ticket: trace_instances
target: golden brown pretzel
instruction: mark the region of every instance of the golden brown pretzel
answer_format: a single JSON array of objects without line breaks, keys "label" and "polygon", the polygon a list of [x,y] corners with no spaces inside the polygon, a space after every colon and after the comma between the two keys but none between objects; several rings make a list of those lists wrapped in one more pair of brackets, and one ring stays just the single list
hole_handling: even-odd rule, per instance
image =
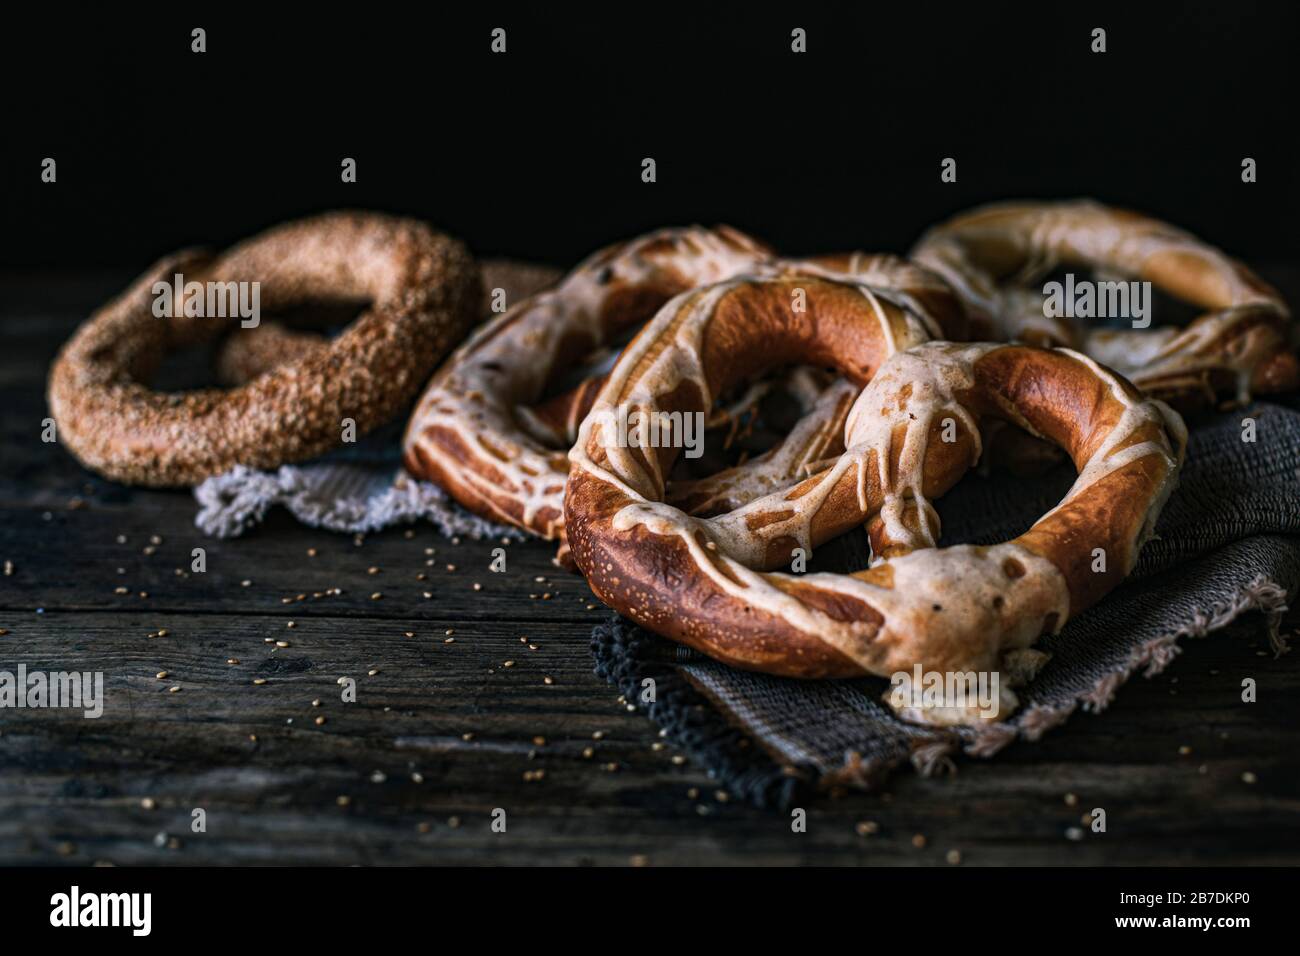
[{"label": "golden brown pretzel", "polygon": [[561,444],[556,444],[555,423],[582,401],[582,387],[562,399],[551,420],[520,411],[539,401],[560,377],[597,349],[616,343],[621,334],[645,321],[663,303],[685,288],[750,269],[771,256],[766,247],[735,229],[664,229],[593,253],[557,286],[518,304],[482,328],[454,353],[428,386],[408,424],[404,444],[404,464],[413,475],[439,483],[465,507],[485,517],[516,525],[550,540],[562,536],[561,494],[568,467]]},{"label": "golden brown pretzel", "polygon": [[[481,299],[478,271],[464,246],[416,221],[364,213],[332,213],[276,227],[217,256],[186,251],[159,262],[124,293],[81,326],[55,359],[48,382],[48,398],[62,442],[88,467],[118,481],[156,486],[193,484],[240,464],[268,468],[313,456],[341,443],[348,418],[359,436],[390,418],[411,399],[444,351],[463,335]],[[368,308],[325,348],[278,367],[239,389],[158,393],[144,385],[166,351],[210,339],[237,320],[183,315],[188,299],[174,304],[171,317],[154,315],[156,281],[169,285],[178,272],[186,283],[259,283],[261,306],[271,311],[317,300],[367,301]]]},{"label": "golden brown pretzel", "polygon": [[[1021,346],[931,342],[891,354],[879,336],[863,335],[860,299],[845,283],[780,278],[723,282],[675,299],[626,347],[580,431],[565,497],[566,529],[576,562],[601,600],[648,628],[739,667],[798,677],[889,676],[921,666],[926,672],[987,672],[1012,664],[1015,654],[1099,599],[1129,573],[1176,478],[1186,440],[1181,419],[1161,402],[1144,398],[1125,380],[1078,353]],[[831,364],[852,380],[869,382],[848,416],[845,453],[814,476],[713,518],[692,517],[664,501],[665,480],[678,450],[634,448],[612,428],[620,409],[689,414],[708,407],[712,396],[779,363]],[[1062,445],[1081,473],[1063,502],[1015,541],[990,547],[935,548],[938,521],[927,500],[947,490],[980,455],[979,420],[1002,418]],[[790,562],[793,548],[811,549],[826,539],[868,521],[877,563],[855,575],[768,573]],[[937,722],[967,722],[982,715],[959,707],[907,714]],[[806,287],[808,313],[798,317],[789,308],[793,283]],[[998,717],[1014,706],[1014,695],[1004,694]],[[1105,555],[1104,570],[1095,574],[1097,548]]]},{"label": "golden brown pretzel", "polygon": [[[561,375],[598,347],[610,348],[623,334],[645,322],[668,298],[701,284],[748,272],[779,272],[794,266],[775,259],[768,247],[732,229],[665,229],[603,250],[579,265],[561,284],[522,303],[482,329],[447,361],[426,390],[408,426],[403,457],[408,471],[441,484],[464,506],[481,515],[519,526],[548,539],[563,539],[563,488],[569,470],[565,452],[603,379],[595,376],[550,401],[536,404]],[[933,325],[923,335],[960,334],[965,315],[952,293],[936,276],[893,257],[860,256],[812,260],[799,266],[811,270],[855,269],[892,284],[893,292]],[[779,460],[766,459],[741,468],[756,474],[774,467],[797,468],[802,462],[800,450],[791,444]],[[686,493],[708,495],[708,488],[692,488]]]},{"label": "golden brown pretzel", "polygon": [[[1278,293],[1239,262],[1172,225],[1138,214],[1084,200],[1064,202],[1015,202],[994,204],[963,213],[925,233],[911,256],[947,279],[968,305],[976,337],[1074,347],[1117,369],[1148,393],[1187,407],[1227,394],[1243,403],[1252,392],[1274,392],[1300,388],[1300,367],[1290,346],[1289,311]],[[1080,327],[1067,318],[1045,316],[1044,295],[1028,288],[1058,266],[1093,268],[1105,275],[1146,281],[1208,312],[1183,329],[1172,327],[1113,331]]]}]

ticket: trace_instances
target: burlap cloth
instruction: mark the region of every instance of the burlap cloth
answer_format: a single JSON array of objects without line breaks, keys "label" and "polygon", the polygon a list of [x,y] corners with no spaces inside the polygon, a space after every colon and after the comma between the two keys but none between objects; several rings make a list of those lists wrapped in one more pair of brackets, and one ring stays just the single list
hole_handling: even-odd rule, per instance
[{"label": "burlap cloth", "polygon": [[[1286,651],[1278,626],[1287,598],[1300,583],[1300,415],[1294,404],[1258,403],[1245,410],[1193,420],[1187,459],[1179,483],[1129,582],[1039,646],[1053,656],[1034,681],[1017,692],[1023,706],[1008,721],[979,729],[946,730],[913,725],[897,719],[882,701],[886,680],[799,681],[738,670],[655,636],[617,615],[595,628],[591,641],[597,669],[736,796],[758,805],[787,806],[812,788],[845,785],[870,789],[908,760],[925,775],[949,768],[957,756],[990,757],[1017,738],[1033,741],[1080,710],[1104,710],[1130,675],[1156,675],[1178,654],[1178,639],[1206,635],[1251,609],[1265,612],[1260,627],[1268,630],[1275,654]],[[969,475],[937,503],[945,544],[989,544],[1015,537],[1058,502],[1075,478],[1067,464],[1041,479]],[[809,570],[849,570],[867,565],[866,537],[859,533],[822,548]],[[1243,417],[1256,419],[1256,442],[1243,442]],[[642,704],[643,680],[654,680],[655,701]]]}]

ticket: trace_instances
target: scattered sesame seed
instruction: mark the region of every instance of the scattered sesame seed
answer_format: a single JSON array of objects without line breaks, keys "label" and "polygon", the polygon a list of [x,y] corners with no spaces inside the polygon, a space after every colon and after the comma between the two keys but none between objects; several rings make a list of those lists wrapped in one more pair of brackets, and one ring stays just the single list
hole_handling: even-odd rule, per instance
[{"label": "scattered sesame seed", "polygon": [[502,666],[505,668],[512,668],[515,664],[515,660],[508,660],[503,662]]},{"label": "scattered sesame seed", "polygon": [[581,753],[582,757],[589,759],[594,755],[594,748],[588,746],[583,749]]},{"label": "scattered sesame seed", "polygon": [[289,641],[280,640],[275,642],[275,646],[279,648],[287,648],[291,646]]},{"label": "scattered sesame seed", "polygon": [[448,826],[454,829],[459,827],[461,822],[459,817],[453,816],[449,817],[447,822]]},{"label": "scattered sesame seed", "polygon": [[253,684],[259,686],[267,684],[267,680],[263,678],[255,678],[252,682]]},{"label": "scattered sesame seed", "polygon": [[417,784],[421,784],[424,782],[424,778],[422,774],[418,772],[413,772],[411,775],[411,781]]},{"label": "scattered sesame seed", "polygon": [[351,797],[346,795],[340,795],[336,797],[336,804],[340,807],[346,807],[350,805],[351,801]]},{"label": "scattered sesame seed", "polygon": [[168,693],[178,693],[182,690],[180,686],[173,686],[168,689]]},{"label": "scattered sesame seed", "polygon": [[370,600],[378,600],[382,598],[382,592],[375,592],[370,595]]},{"label": "scattered sesame seed", "polygon": [[251,587],[252,581],[248,579],[245,579],[240,582],[241,587],[246,587],[244,588]]},{"label": "scattered sesame seed", "polygon": [[319,726],[326,724],[326,717],[323,715],[316,717],[314,723]]},{"label": "scattered sesame seed", "polygon": [[377,676],[380,672],[378,668],[373,668],[368,671],[368,676]]},{"label": "scattered sesame seed", "polygon": [[169,676],[169,672],[165,670],[162,670],[156,673],[156,679],[162,680],[167,678]]},{"label": "scattered sesame seed", "polygon": [[455,637],[448,637],[442,642],[445,644],[450,644],[455,643]]},{"label": "scattered sesame seed", "polygon": [[286,628],[292,629],[296,627],[296,622],[291,620],[286,623]]},{"label": "scattered sesame seed", "polygon": [[1241,774],[1241,780],[1248,785],[1252,785],[1256,783],[1258,779],[1256,774],[1250,771],[1246,771]]},{"label": "scattered sesame seed", "polygon": [[155,809],[157,805],[155,799],[148,797],[146,797],[141,799],[140,805],[142,809],[149,810]]},{"label": "scattered sesame seed", "polygon": [[874,821],[861,821],[855,825],[855,832],[860,836],[865,836],[877,833],[879,830],[879,824]]},{"label": "scattered sesame seed", "polygon": [[554,679],[546,675],[543,679],[544,685],[554,685]]},{"label": "scattered sesame seed", "polygon": [[1066,794],[1063,799],[1065,804],[1070,807],[1075,807],[1078,803],[1078,796],[1071,792]]},{"label": "scattered sesame seed", "polygon": [[229,665],[238,665],[240,662],[238,658],[228,658],[226,662]]},{"label": "scattered sesame seed", "polygon": [[956,865],[960,864],[962,860],[962,856],[959,850],[955,849],[950,849],[946,854],[945,858],[947,863],[951,865]]}]

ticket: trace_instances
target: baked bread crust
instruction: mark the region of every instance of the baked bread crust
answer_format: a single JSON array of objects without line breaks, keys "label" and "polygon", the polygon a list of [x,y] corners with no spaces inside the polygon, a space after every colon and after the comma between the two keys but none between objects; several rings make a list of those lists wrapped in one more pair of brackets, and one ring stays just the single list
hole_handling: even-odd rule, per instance
[{"label": "baked bread crust", "polygon": [[[624,351],[580,430],[565,497],[566,526],[575,561],[601,600],[644,626],[735,666],[799,678],[890,676],[918,665],[935,672],[992,671],[1107,593],[1129,573],[1177,477],[1186,433],[1178,414],[1082,354],[1017,345],[929,342],[893,352],[879,336],[864,335],[859,289],[841,281],[786,277],[735,280],[696,290],[666,306]],[[777,362],[827,363],[865,387],[849,412],[844,439],[848,450],[817,473],[728,513],[700,519],[665,502],[666,476],[678,451],[619,446],[610,428],[620,405],[648,413],[701,411],[719,391],[765,371]],[[945,492],[980,457],[980,421],[1001,418],[1063,447],[1081,473],[1063,502],[1016,540],[989,547],[937,547],[938,521],[927,501]],[[871,568],[850,575],[774,573],[798,547],[808,552],[828,538],[868,522],[877,557]],[[796,284],[807,292],[807,313],[793,313],[789,304]],[[967,712],[945,712],[939,719],[961,722],[978,718]],[[1104,570],[1094,573],[1095,548],[1106,554]]]}]

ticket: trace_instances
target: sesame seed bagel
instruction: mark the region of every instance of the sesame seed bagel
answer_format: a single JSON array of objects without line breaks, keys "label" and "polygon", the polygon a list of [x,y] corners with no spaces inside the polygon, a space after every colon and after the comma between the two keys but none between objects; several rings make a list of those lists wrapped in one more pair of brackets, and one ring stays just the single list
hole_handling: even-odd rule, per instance
[{"label": "sesame seed bagel", "polygon": [[[842,282],[780,277],[739,279],[691,291],[669,302],[623,352],[580,429],[564,500],[567,536],[576,563],[602,601],[649,629],[738,667],[798,678],[889,676],[918,667],[938,674],[1006,671],[1009,685],[1025,668],[1025,649],[1112,590],[1131,570],[1174,484],[1187,436],[1178,415],[1084,355],[1017,345],[928,342],[893,351],[879,335],[863,335],[858,291]],[[803,480],[711,518],[695,517],[666,501],[666,480],[679,448],[642,448],[619,433],[620,408],[634,408],[644,415],[700,412],[722,390],[785,363],[827,364],[864,387],[846,418],[843,453]],[[938,519],[928,500],[948,490],[980,457],[980,423],[1003,419],[1061,446],[1081,473],[1064,500],[1018,539],[989,547],[937,547]],[[875,557],[871,568],[849,575],[773,573],[803,551],[865,523]],[[924,709],[898,704],[905,717],[937,723],[968,723],[990,716],[959,705]],[[789,308],[795,282],[808,293],[805,313]],[[996,720],[1015,709],[1010,689],[999,698]]]},{"label": "sesame seed bagel", "polygon": [[[439,359],[465,332],[482,302],[478,269],[463,245],[420,222],[371,213],[338,212],[277,226],[218,255],[186,250],[158,262],[125,292],[86,321],[59,353],[49,374],[48,398],[61,442],[87,467],[119,482],[154,486],[189,486],[241,464],[265,469],[309,458],[342,444],[347,426],[359,436],[392,418],[414,397]],[[274,311],[322,301],[365,304],[364,310],[338,337],[235,388],[160,394],[146,384],[167,351],[210,341],[239,319],[204,317],[186,307],[201,305],[186,291],[160,318],[154,284],[170,285],[178,273],[187,284],[259,283],[261,308]]]},{"label": "sesame seed bagel", "polygon": [[[264,321],[255,328],[236,329],[220,344],[216,358],[217,379],[223,385],[232,387],[246,384],[258,376],[288,361],[304,358],[312,352],[328,348],[328,338],[317,332],[295,328],[277,321]],[[505,259],[485,259],[480,261],[485,298],[480,314],[486,317],[491,315],[496,291],[500,290],[506,302],[520,301],[555,284],[563,276],[560,271],[548,266]]]}]

